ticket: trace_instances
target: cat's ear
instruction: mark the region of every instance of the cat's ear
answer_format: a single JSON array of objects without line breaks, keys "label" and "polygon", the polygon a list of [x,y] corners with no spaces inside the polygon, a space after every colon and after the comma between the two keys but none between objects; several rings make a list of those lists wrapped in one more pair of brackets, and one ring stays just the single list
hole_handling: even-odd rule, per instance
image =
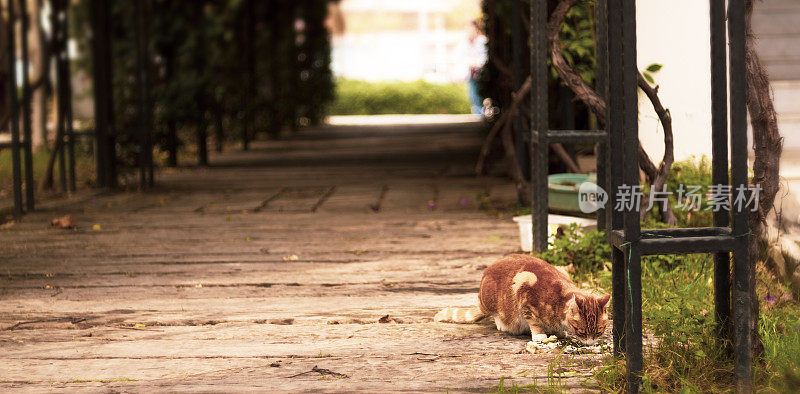
[{"label": "cat's ear", "polygon": [[609,301],[611,297],[611,295],[605,295],[605,296],[598,298],[598,303],[601,308],[605,308]]},{"label": "cat's ear", "polygon": [[569,312],[569,313],[574,314],[577,316],[580,312],[579,300],[579,296],[576,293],[572,292],[574,293],[569,293],[567,296],[568,301],[567,302],[567,308]]},{"label": "cat's ear", "polygon": [[584,309],[585,301],[585,299],[581,294],[577,293],[573,293],[573,295],[575,302],[576,307],[581,310]]}]

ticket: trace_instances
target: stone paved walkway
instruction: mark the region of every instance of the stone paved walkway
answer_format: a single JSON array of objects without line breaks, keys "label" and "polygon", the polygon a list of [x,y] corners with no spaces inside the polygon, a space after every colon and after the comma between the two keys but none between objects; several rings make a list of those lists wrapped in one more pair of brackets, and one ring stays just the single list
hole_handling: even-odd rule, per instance
[{"label": "stone paved walkway", "polygon": [[[398,126],[335,126],[305,131],[289,141],[255,143],[251,150],[212,157],[213,168],[165,171],[158,175],[158,190],[149,194],[115,193],[44,209],[0,230],[0,391],[21,390],[44,391],[328,391],[489,391],[505,376],[505,384],[547,383],[547,367],[553,356],[521,353],[528,339],[503,335],[490,326],[434,323],[431,318],[441,307],[474,305],[482,269],[503,254],[520,249],[515,224],[508,218],[495,218],[477,209],[477,195],[483,193],[502,203],[515,200],[512,184],[501,178],[476,178],[470,174],[481,139],[476,124]],[[50,229],[51,218],[72,214],[80,223],[74,231]],[[597,359],[580,355],[569,373],[584,375]],[[566,382],[575,389],[582,378]]]}]

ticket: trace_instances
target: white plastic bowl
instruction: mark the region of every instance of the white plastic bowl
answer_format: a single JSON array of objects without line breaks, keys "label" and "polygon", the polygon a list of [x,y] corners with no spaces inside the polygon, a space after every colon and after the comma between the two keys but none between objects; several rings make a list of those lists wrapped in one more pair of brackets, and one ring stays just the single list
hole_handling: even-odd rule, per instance
[{"label": "white plastic bowl", "polygon": [[[596,220],[590,219],[550,214],[548,217],[548,238],[553,237],[560,226],[568,225],[572,223],[577,223],[580,227],[585,229],[596,228]],[[532,223],[531,215],[516,216],[512,219],[518,224],[519,229],[521,249],[529,253],[532,249]]]}]

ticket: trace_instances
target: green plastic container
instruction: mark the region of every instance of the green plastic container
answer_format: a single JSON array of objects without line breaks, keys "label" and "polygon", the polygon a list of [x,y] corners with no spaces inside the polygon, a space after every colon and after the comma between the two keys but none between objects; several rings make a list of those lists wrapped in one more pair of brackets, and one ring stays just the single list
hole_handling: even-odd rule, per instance
[{"label": "green plastic container", "polygon": [[596,174],[583,174],[563,173],[561,174],[552,174],[548,176],[548,206],[551,211],[575,214],[581,214],[579,207],[578,192],[579,188],[582,183],[587,181],[596,183]]}]

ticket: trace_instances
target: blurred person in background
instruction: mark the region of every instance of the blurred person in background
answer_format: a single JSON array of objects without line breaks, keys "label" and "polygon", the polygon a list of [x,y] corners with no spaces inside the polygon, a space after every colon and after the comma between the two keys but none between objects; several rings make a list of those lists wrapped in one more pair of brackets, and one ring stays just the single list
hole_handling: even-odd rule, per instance
[{"label": "blurred person in background", "polygon": [[473,21],[469,27],[469,34],[468,39],[462,50],[464,54],[466,62],[469,66],[469,71],[467,83],[468,93],[472,114],[482,114],[483,103],[478,91],[478,80],[480,72],[487,60],[487,55],[486,50],[487,38],[481,33],[479,21]]}]

